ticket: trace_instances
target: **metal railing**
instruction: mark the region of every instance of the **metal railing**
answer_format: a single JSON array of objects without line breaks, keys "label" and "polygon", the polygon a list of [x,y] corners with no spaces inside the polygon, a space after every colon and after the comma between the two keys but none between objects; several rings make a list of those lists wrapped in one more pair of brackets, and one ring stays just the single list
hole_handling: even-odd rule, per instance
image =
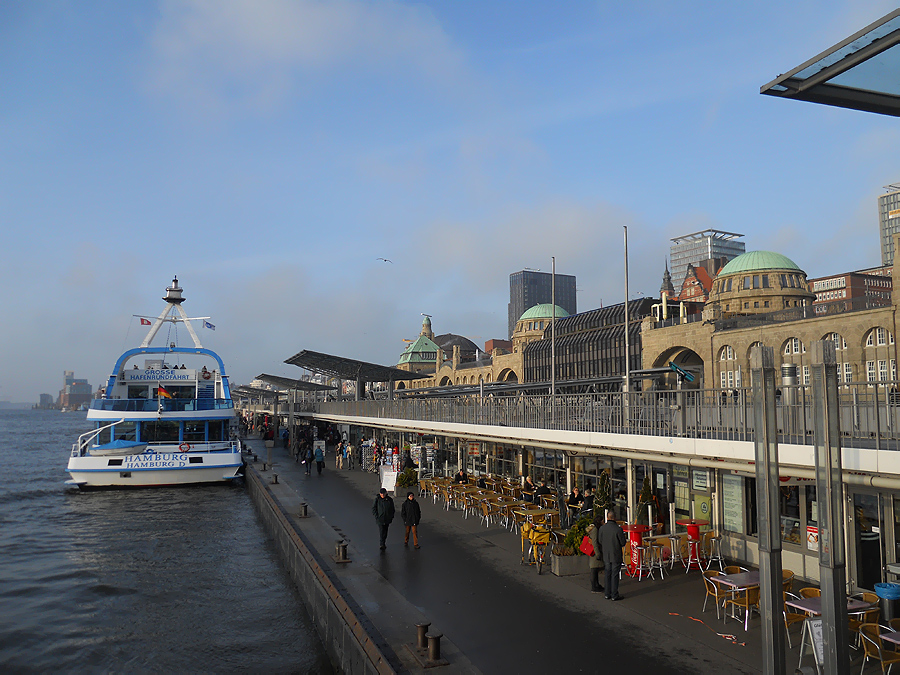
[{"label": "metal railing", "polygon": [[125,412],[155,412],[161,410],[167,412],[200,411],[226,409],[235,407],[231,399],[172,399],[96,399],[91,402],[90,408],[94,410]]},{"label": "metal railing", "polygon": [[[481,399],[477,396],[433,399],[408,399],[388,401],[341,401],[316,404],[314,412],[348,416],[496,426],[743,441],[754,441],[752,401],[750,388],[726,390],[689,390],[571,395],[512,396]],[[900,443],[900,381],[842,384],[839,391],[843,447],[898,450]],[[780,386],[776,412],[780,443],[813,445],[812,386]]]}]

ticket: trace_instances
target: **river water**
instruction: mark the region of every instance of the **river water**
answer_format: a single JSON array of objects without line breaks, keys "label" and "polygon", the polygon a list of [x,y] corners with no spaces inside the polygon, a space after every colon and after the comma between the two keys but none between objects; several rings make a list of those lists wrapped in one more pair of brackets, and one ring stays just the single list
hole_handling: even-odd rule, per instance
[{"label": "river water", "polygon": [[328,673],[332,671],[310,618],[262,528],[245,487],[236,486],[84,492],[64,486],[67,456],[77,436],[89,428],[84,412],[0,411],[0,458],[5,471],[0,489],[0,668],[5,672],[204,672]]}]

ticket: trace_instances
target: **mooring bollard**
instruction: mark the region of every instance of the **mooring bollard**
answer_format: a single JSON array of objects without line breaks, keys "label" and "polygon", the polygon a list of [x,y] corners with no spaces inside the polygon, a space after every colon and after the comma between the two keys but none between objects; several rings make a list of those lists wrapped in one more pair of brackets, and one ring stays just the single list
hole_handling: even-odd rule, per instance
[{"label": "mooring bollard", "polygon": [[442,638],[442,634],[438,634],[432,635],[430,634],[426,636],[428,641],[428,659],[431,661],[437,661],[441,660],[440,647],[440,639]]},{"label": "mooring bollard", "polygon": [[340,562],[341,561],[347,561],[347,543],[343,540],[337,540],[335,546],[335,560]]},{"label": "mooring bollard", "polygon": [[299,517],[304,518],[308,518],[308,503],[302,502],[299,506]]},{"label": "mooring bollard", "polygon": [[417,632],[417,645],[419,649],[425,650],[427,647],[427,640],[426,635],[427,631],[431,624],[429,623],[425,623],[421,624],[416,624]]},{"label": "mooring bollard", "polygon": [[261,471],[264,472],[267,470],[267,466],[266,462],[263,462]]},{"label": "mooring bollard", "polygon": [[273,479],[272,483],[274,484],[278,484],[278,475],[273,473]]},{"label": "mooring bollard", "polygon": [[258,461],[258,457],[255,453],[253,456],[253,461],[256,462]]}]

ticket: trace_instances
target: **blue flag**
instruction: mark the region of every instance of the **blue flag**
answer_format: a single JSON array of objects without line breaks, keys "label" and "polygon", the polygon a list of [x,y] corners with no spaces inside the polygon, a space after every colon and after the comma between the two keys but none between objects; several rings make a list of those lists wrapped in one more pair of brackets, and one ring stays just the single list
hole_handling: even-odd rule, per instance
[{"label": "blue flag", "polygon": [[207,321],[204,321],[204,327],[213,330],[215,330],[215,326]]}]

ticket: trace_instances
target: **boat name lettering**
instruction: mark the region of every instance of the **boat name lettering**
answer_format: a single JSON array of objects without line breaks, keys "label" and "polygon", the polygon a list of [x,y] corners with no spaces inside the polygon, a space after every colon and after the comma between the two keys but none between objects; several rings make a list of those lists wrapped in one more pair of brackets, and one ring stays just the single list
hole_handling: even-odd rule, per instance
[{"label": "boat name lettering", "polygon": [[182,467],[188,465],[187,457],[182,453],[156,453],[151,456],[133,455],[125,458],[124,466],[128,468],[137,469],[168,468],[173,467]]},{"label": "boat name lettering", "polygon": [[127,381],[169,381],[192,381],[196,379],[196,372],[192,370],[179,371],[175,370],[157,370],[128,371],[125,374]]}]

